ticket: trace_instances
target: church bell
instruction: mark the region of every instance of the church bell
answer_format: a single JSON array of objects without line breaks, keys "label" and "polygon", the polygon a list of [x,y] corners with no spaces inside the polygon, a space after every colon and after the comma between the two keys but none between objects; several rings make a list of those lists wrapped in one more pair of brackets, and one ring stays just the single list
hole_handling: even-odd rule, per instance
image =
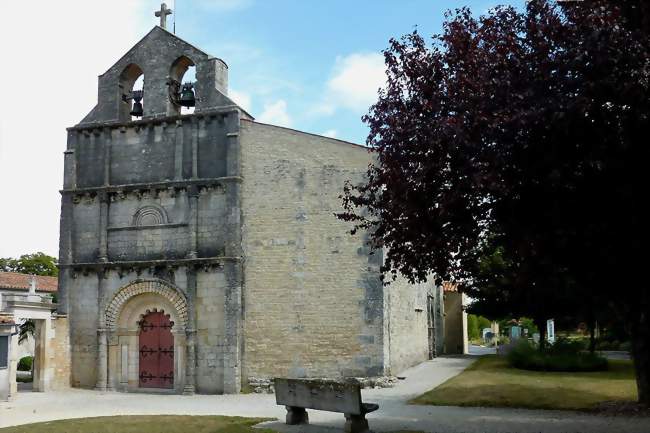
[{"label": "church bell", "polygon": [[132,108],[130,115],[131,115],[135,117],[142,117],[143,115],[143,106],[141,102],[141,101],[143,97],[143,93],[140,89],[139,91],[134,91],[133,94],[133,100],[134,100]]},{"label": "church bell", "polygon": [[193,83],[189,82],[183,84],[179,100],[180,105],[186,107],[194,107],[196,101],[194,92],[193,87]]}]

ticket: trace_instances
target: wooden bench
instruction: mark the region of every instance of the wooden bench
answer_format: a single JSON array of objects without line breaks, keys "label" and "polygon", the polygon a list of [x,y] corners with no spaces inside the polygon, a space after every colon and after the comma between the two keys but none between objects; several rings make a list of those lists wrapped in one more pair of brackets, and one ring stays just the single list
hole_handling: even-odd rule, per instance
[{"label": "wooden bench", "polygon": [[361,399],[360,384],[354,380],[341,382],[321,380],[276,378],[274,382],[276,401],[277,405],[283,405],[287,408],[286,423],[290,425],[309,423],[306,409],[311,409],[343,413],[346,419],[345,428],[345,433],[365,433],[369,432],[368,424],[365,415],[378,409],[379,405],[371,403],[363,403]]}]

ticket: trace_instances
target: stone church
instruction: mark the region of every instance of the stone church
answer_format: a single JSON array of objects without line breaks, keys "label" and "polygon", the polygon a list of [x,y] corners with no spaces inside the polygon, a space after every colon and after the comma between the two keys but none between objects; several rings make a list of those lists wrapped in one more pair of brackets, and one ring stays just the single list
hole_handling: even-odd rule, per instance
[{"label": "stone church", "polygon": [[[372,159],[366,148],[352,143],[258,122],[228,97],[228,65],[190,44],[158,25],[99,77],[97,105],[75,126],[68,128],[60,233],[59,313],[69,316],[72,386],[127,391],[158,388],[178,393],[237,393],[254,382],[278,376],[305,377],[381,377],[395,374],[442,351],[442,289],[431,284],[412,286],[400,281],[384,287],[380,279],[381,251],[370,252],[362,233],[351,237],[348,225],[333,215],[341,209],[340,195],[345,180],[360,181]],[[193,66],[197,77],[192,89],[183,85],[183,75]],[[183,99],[193,99],[194,112],[182,114]],[[138,77],[144,76],[142,92],[132,91]]]}]

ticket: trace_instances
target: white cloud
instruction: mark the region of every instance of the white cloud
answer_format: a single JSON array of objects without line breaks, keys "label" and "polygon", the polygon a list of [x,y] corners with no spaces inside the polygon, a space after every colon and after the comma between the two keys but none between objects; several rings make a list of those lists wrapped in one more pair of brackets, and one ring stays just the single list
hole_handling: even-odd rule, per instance
[{"label": "white cloud", "polygon": [[281,126],[290,127],[292,124],[292,120],[287,111],[287,102],[281,99],[271,103],[265,104],[263,112],[257,119],[259,122],[273,124]]},{"label": "white cloud", "polygon": [[379,88],[385,85],[386,80],[384,59],[380,53],[354,53],[347,56],[337,58],[332,78],[327,82],[327,92],[324,103],[320,107],[324,113],[333,113],[333,106],[343,107],[361,113],[366,112],[371,104],[377,101],[377,92]]},{"label": "white cloud", "polygon": [[249,113],[251,112],[251,94],[244,92],[240,92],[233,89],[228,90],[228,96],[236,103]]},{"label": "white cloud", "polygon": [[337,137],[337,130],[333,129],[330,129],[320,134],[326,137],[335,138]]}]

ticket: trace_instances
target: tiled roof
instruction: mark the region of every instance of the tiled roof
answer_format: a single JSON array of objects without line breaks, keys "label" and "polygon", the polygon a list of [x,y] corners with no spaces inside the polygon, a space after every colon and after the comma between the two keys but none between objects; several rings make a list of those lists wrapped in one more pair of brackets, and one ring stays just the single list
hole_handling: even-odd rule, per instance
[{"label": "tiled roof", "polygon": [[11,316],[1,315],[0,316],[0,325],[10,325],[14,324],[13,318]]},{"label": "tiled roof", "polygon": [[442,282],[443,291],[446,292],[457,292],[458,290],[458,283],[451,282],[447,281],[443,281],[445,282]]},{"label": "tiled roof", "polygon": [[29,290],[31,283],[31,279],[35,277],[36,283],[36,290],[40,292],[56,292],[58,288],[58,277],[42,276],[35,276],[27,274],[8,272],[0,272],[0,289],[8,289]]}]

